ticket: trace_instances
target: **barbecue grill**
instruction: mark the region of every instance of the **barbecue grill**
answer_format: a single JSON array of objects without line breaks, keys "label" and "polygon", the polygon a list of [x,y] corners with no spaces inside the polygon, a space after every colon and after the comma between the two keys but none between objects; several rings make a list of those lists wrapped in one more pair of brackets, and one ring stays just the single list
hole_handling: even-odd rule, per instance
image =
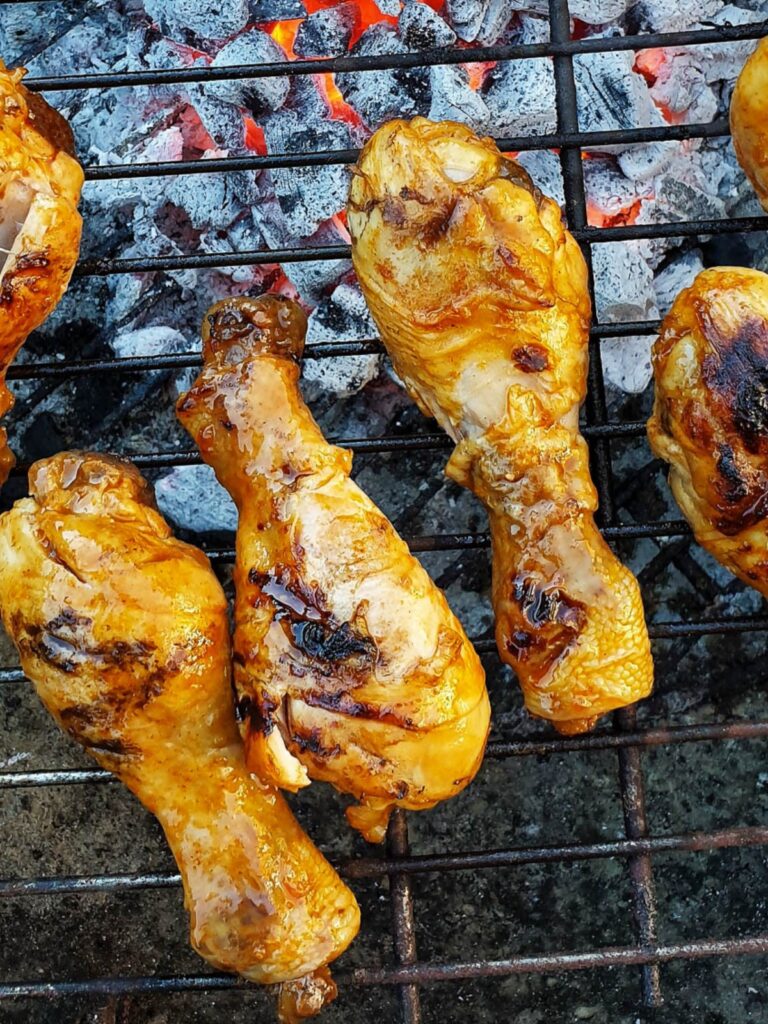
[{"label": "barbecue grill", "polygon": [[[609,968],[636,969],[640,988],[622,1004],[630,1021],[667,1003],[675,1020],[683,976],[673,966],[686,961],[768,954],[768,928],[731,937],[700,933],[673,941],[665,940],[664,906],[657,906],[657,885],[669,891],[678,876],[668,853],[695,859],[729,848],[756,848],[768,844],[768,827],[729,821],[726,827],[652,832],[644,792],[644,757],[653,750],[684,751],[688,745],[706,744],[713,763],[727,778],[741,743],[768,738],[768,719],[720,716],[714,721],[653,721],[629,707],[592,735],[558,738],[542,724],[528,723],[511,737],[495,732],[486,753],[494,778],[513,788],[542,772],[550,803],[565,799],[549,766],[592,755],[614,759],[624,836],[604,838],[598,819],[614,793],[597,797],[586,786],[584,816],[592,841],[509,842],[501,848],[483,849],[482,828],[495,814],[490,798],[476,823],[475,842],[461,843],[453,833],[452,805],[435,812],[443,829],[436,853],[408,839],[413,819],[400,812],[393,816],[385,849],[375,850],[349,838],[330,854],[354,887],[371,885],[357,957],[344,957],[334,972],[343,993],[337,1008],[326,1011],[328,1020],[374,1020],[396,991],[399,1019],[408,1024],[431,1020],[506,1020],[513,1012],[476,1009],[480,980],[584,973],[581,998],[598,998]],[[26,83],[55,103],[60,92],[251,79],[552,57],[556,89],[557,132],[497,140],[503,151],[559,150],[567,220],[591,267],[592,245],[636,239],[717,237],[766,231],[768,218],[759,216],[652,224],[589,225],[581,147],[720,137],[729,134],[727,120],[586,133],[579,130],[574,55],[756,39],[768,33],[768,22],[671,33],[573,38],[567,0],[549,0],[550,41],[230,66],[31,77]],[[438,917],[442,901],[461,899],[456,873],[469,872],[515,880],[509,871],[547,866],[575,873],[586,861],[618,865],[601,898],[620,922],[608,936],[627,934],[624,943],[595,941],[572,952],[543,946],[521,954],[495,925],[492,953],[479,955],[471,939],[443,944],[428,934],[425,954],[416,942],[425,919]],[[262,994],[236,978],[210,973],[202,962],[187,958],[178,974],[171,969],[83,977],[76,966],[64,974],[59,963],[32,960],[35,939],[19,917],[17,939],[6,933],[3,945],[15,948],[0,984],[0,1017],[9,1020],[79,1020],[84,1007],[97,1007],[96,1021],[142,1021],[136,1001],[146,997],[157,1010],[171,994],[185,993],[184,1019],[202,1020],[206,1003],[230,991],[232,1019],[253,1019],[254,1004],[270,1019]],[[131,932],[131,941],[163,945],[153,934],[149,899],[155,890],[172,889],[174,913],[180,918],[178,874],[165,870],[96,873],[85,860],[75,874],[37,875],[35,850],[20,875],[0,882],[0,896],[25,915],[31,901],[48,899],[55,915],[87,914],[94,944],[105,929],[98,907],[120,897],[124,914],[150,914],[146,930]],[[613,491],[615,446],[645,434],[644,419],[610,420],[601,370],[601,339],[654,334],[658,321],[595,323],[591,330],[589,387],[584,433],[589,441],[603,533],[611,543],[688,536],[688,524],[676,518],[621,522]],[[79,277],[336,260],[349,256],[348,245],[337,244],[245,251],[82,259],[75,273]],[[355,149],[260,154],[86,167],[88,182],[344,165],[355,161]],[[45,386],[74,378],[93,380],[95,396],[111,375],[144,375],[199,366],[199,352],[83,359],[73,347],[64,362],[40,355],[12,367],[8,378],[46,394]],[[23,859],[11,822],[51,787],[97,787],[114,779],[90,767],[57,768],[55,760],[38,769],[0,771],[1,814],[12,828],[4,844]],[[767,614],[720,614],[716,607],[701,617],[687,611],[649,623],[654,641],[693,641],[706,636],[764,633],[768,628]],[[437,453],[429,464],[436,473],[450,444],[443,434],[419,432],[335,438],[341,445],[371,457]],[[468,531],[410,536],[411,550],[421,553],[478,551],[477,560],[487,559],[488,535]],[[326,839],[346,829],[332,797],[316,782],[309,806],[310,830]],[[330,338],[307,345],[307,361],[381,353],[375,337],[341,341]],[[473,638],[492,676],[492,695],[517,700],[488,633]],[[199,463],[196,450],[129,453],[140,469],[149,471]],[[0,667],[0,697],[10,717],[25,679],[18,667]],[[225,579],[234,556],[232,538],[202,538],[208,554]],[[746,877],[756,922],[765,921],[768,881],[753,870]],[[760,1019],[768,994],[758,986],[734,1003],[743,1020]],[[386,929],[387,915],[378,904],[388,892],[392,950],[380,952],[363,937]],[[26,465],[20,461],[3,501],[21,492]],[[546,1019],[592,1019],[596,1008],[573,1004],[574,1013]],[[47,824],[66,830],[72,824],[54,808]],[[137,806],[117,814],[118,824],[143,813]],[[691,895],[693,907],[713,899],[704,891]],[[357,1016],[343,1017],[345,1000],[358,1006]],[[515,924],[515,934],[526,936],[525,916]],[[75,962],[78,952],[74,940],[67,959]],[[103,791],[112,801],[118,794],[111,786]],[[427,878],[422,906],[419,884]]]}]

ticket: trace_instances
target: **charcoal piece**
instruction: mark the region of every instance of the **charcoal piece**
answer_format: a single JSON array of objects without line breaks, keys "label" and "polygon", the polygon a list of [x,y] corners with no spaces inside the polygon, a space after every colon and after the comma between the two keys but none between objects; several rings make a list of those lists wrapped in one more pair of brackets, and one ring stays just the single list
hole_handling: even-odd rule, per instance
[{"label": "charcoal piece", "polygon": [[[250,79],[212,81],[206,84],[207,93],[220,100],[246,109],[256,117],[281,107],[287,98],[290,86],[288,77],[283,75],[273,77]],[[217,54],[212,63],[215,68],[243,64],[268,64],[286,60],[286,55],[280,46],[266,33],[257,28],[253,27],[226,44]]]},{"label": "charcoal piece", "polygon": [[467,124],[476,131],[481,133],[487,131],[489,123],[489,110],[481,95],[471,88],[466,70],[456,65],[441,65],[430,68],[430,82],[433,96],[428,117],[435,121],[454,120]]},{"label": "charcoal piece", "polygon": [[156,0],[143,0],[144,8],[147,14],[160,28],[163,33],[179,41],[186,41],[192,36],[202,39],[224,39],[242,30],[249,20],[249,10],[247,0]]},{"label": "charcoal piece", "polygon": [[306,10],[300,0],[249,0],[250,20],[258,22],[268,22],[301,18],[306,17]]},{"label": "charcoal piece", "polygon": [[155,491],[158,507],[163,515],[178,529],[192,531],[196,533],[236,531],[238,519],[237,511],[228,493],[218,482],[212,469],[208,465],[177,466],[155,483]]},{"label": "charcoal piece", "polygon": [[538,188],[562,207],[565,203],[562,170],[559,157],[549,150],[532,150],[521,153],[517,158],[517,162],[527,170]]},{"label": "charcoal piece", "polygon": [[193,84],[188,89],[189,100],[208,134],[218,148],[234,154],[245,150],[245,126],[242,114],[238,108],[213,96],[208,95],[207,90],[204,86]]},{"label": "charcoal piece", "polygon": [[[315,233],[320,224],[344,208],[349,184],[349,169],[343,165],[329,165],[318,167],[296,168],[278,168],[269,173],[289,233],[297,238],[307,238]],[[353,143],[348,124],[340,121],[325,121],[308,124],[297,113],[285,109],[265,119],[262,125],[270,152],[295,153],[349,148]]]},{"label": "charcoal piece", "polygon": [[496,43],[504,33],[513,18],[515,11],[515,4],[505,0],[490,0],[486,7],[480,27],[475,40],[479,45],[491,45]]},{"label": "charcoal piece", "polygon": [[402,5],[401,0],[373,0],[376,6],[382,14],[393,16],[399,15]]},{"label": "charcoal piece", "polygon": [[625,13],[628,7],[632,5],[633,0],[570,0],[569,9],[571,16],[592,25],[603,25],[622,17]]},{"label": "charcoal piece", "polygon": [[665,267],[657,272],[654,279],[654,288],[660,315],[665,316],[669,311],[673,303],[682,290],[690,286],[696,277],[704,268],[700,250],[694,249],[685,251],[670,260]]},{"label": "charcoal piece", "polygon": [[[5,6],[0,14],[0,52],[9,66],[25,63],[29,57],[44,50],[68,30],[77,19],[71,8],[67,10],[60,4],[46,4],[43,16],[33,16],[27,4],[11,5]],[[42,15],[42,5],[39,9]]]},{"label": "charcoal piece", "polygon": [[408,50],[417,51],[440,47],[449,46],[456,42],[457,36],[453,29],[428,4],[412,0],[403,7],[398,22],[398,34]]},{"label": "charcoal piece", "polygon": [[723,5],[723,0],[641,0],[636,4],[630,6],[629,16],[630,32],[676,32],[691,28],[698,22],[708,20],[714,16]]},{"label": "charcoal piece", "polygon": [[574,71],[576,80],[579,126],[582,131],[596,131],[617,130],[665,124],[663,117],[654,104],[644,77],[633,71],[634,54],[626,52],[605,52],[579,55],[574,60]]},{"label": "charcoal piece", "polygon": [[555,81],[551,62],[544,58],[502,62],[490,71],[482,87],[482,94],[488,109],[495,133],[526,134],[545,134],[556,131]]},{"label": "charcoal piece", "polygon": [[652,186],[636,182],[628,178],[620,171],[614,158],[605,155],[584,162],[584,177],[587,199],[595,211],[605,219],[620,218],[623,213],[627,213],[639,199],[652,196]]},{"label": "charcoal piece", "polygon": [[[377,332],[357,283],[341,282],[330,297],[323,300],[309,316],[307,342],[349,341],[375,337]],[[381,355],[365,355],[361,356],[335,356],[305,361],[303,367],[303,380],[307,397],[311,399],[313,395],[332,394],[341,397],[354,394],[377,376],[381,365]]]},{"label": "charcoal piece", "polygon": [[680,50],[669,48],[663,52],[667,55],[655,69],[655,79],[650,91],[656,105],[669,111],[674,117],[675,122],[692,123],[703,123],[711,121],[717,113],[718,103],[714,90],[707,83],[700,59],[695,50]]},{"label": "charcoal piece", "polygon": [[[284,272],[296,289],[303,301],[312,305],[318,305],[351,269],[352,265],[350,260],[323,260],[314,262],[290,263],[285,265]],[[348,236],[342,237],[334,222],[324,222],[311,238],[307,240],[307,244],[316,245],[337,245],[349,240]]]},{"label": "charcoal piece", "polygon": [[485,12],[488,5],[488,0],[447,0],[445,11],[447,19],[461,39],[468,42],[475,41],[480,30]]},{"label": "charcoal piece", "polygon": [[673,142],[652,142],[652,143],[633,145],[624,150],[619,154],[618,161],[622,171],[627,177],[635,181],[646,181],[661,173],[670,163],[674,158],[677,148],[677,144]]},{"label": "charcoal piece", "polygon": [[299,27],[294,43],[293,49],[296,54],[303,57],[329,57],[346,54],[356,21],[356,5],[349,1],[335,7],[317,11],[305,19]]},{"label": "charcoal piece", "polygon": [[[336,83],[346,102],[353,107],[367,127],[372,131],[388,120],[395,117],[409,118],[417,115],[428,116],[431,104],[429,68],[408,68],[365,72],[340,73],[336,75]],[[393,28],[385,23],[376,23],[365,31],[350,52],[354,55],[379,55],[404,53],[408,50]]]}]

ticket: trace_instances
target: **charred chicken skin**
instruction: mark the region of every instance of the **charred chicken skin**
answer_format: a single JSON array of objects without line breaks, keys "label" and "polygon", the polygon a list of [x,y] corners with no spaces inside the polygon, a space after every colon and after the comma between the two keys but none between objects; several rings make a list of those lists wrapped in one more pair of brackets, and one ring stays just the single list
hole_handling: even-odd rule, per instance
[{"label": "charred chicken skin", "polygon": [[343,951],[358,931],[359,911],[353,895],[301,829],[281,796],[248,773],[235,717],[230,680],[230,650],[225,596],[202,552],[173,538],[154,504],[150,488],[133,467],[101,454],[65,453],[31,467],[29,496],[0,518],[0,615],[42,702],[64,731],[78,741],[99,764],[116,775],[161,822],[182,875],[193,948],[214,966],[262,983],[288,982],[282,1001],[318,1008],[335,990],[325,965]]},{"label": "charred chicken skin", "polygon": [[680,293],[664,322],[653,350],[655,405],[647,430],[653,452],[670,464],[669,485],[698,542],[733,573],[768,597],[768,274],[744,268],[719,267],[701,272],[691,286]]},{"label": "charred chicken skin", "polygon": [[[0,60],[0,418],[11,408],[14,400],[5,383],[7,369],[28,335],[48,317],[65,291],[77,258],[81,232],[81,220],[77,207],[84,174],[74,155],[74,143],[68,123],[38,95],[30,92],[21,85],[24,69],[8,72]],[[15,462],[7,444],[6,431],[0,428],[0,486]]]},{"label": "charred chicken skin", "polygon": [[462,124],[415,119],[411,122],[393,121],[379,129],[364,148],[353,178],[348,209],[354,264],[363,292],[397,372],[424,414],[435,417],[456,443],[446,473],[478,495],[489,511],[493,551],[493,597],[499,655],[517,671],[530,713],[552,720],[559,731],[574,734],[589,729],[601,714],[646,696],[652,687],[652,664],[639,589],[633,576],[612,554],[594,524],[597,496],[589,475],[587,446],[578,431],[578,414],[586,387],[589,304],[585,263],[578,247],[564,227],[558,205],[537,190],[524,170]]},{"label": "charred chicken skin", "polygon": [[225,300],[209,309],[203,327],[204,368],[191,391],[178,402],[179,417],[239,509],[235,579],[234,677],[242,711],[248,763],[260,776],[281,787],[295,791],[314,778],[326,780],[360,802],[346,811],[350,822],[372,841],[381,840],[393,806],[422,810],[460,791],[478,771],[489,726],[489,705],[480,661],[446,602],[387,519],[350,479],[351,454],[328,443],[301,398],[298,382],[306,319],[298,304],[274,296]]},{"label": "charred chicken skin", "polygon": [[740,164],[755,190],[762,206],[768,211],[768,37],[761,40],[741,71],[732,96],[730,111],[730,121],[733,144]]}]

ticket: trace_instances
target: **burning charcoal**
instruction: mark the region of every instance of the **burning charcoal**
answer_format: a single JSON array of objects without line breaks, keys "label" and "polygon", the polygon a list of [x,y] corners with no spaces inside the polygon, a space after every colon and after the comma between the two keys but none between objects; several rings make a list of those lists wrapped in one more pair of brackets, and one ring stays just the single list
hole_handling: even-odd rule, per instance
[{"label": "burning charcoal", "polygon": [[335,7],[317,11],[305,19],[299,27],[293,46],[294,52],[301,57],[329,57],[346,54],[356,20],[356,7],[354,3],[348,2]]},{"label": "burning charcoal", "polygon": [[[188,353],[192,347],[182,333],[172,327],[158,325],[120,332],[109,341],[114,353],[117,357],[165,355]],[[177,375],[175,381],[175,393],[180,394],[190,386],[195,375],[194,371],[184,367]]]},{"label": "burning charcoal", "polygon": [[165,193],[167,201],[184,210],[191,226],[197,231],[208,228],[223,231],[241,215],[245,209],[258,201],[259,195],[252,172],[240,172],[183,176],[169,179]]},{"label": "burning charcoal", "polygon": [[590,211],[590,222],[599,226],[613,222],[619,223],[627,219],[632,212],[637,213],[640,199],[652,195],[652,186],[632,181],[621,172],[612,158],[606,156],[585,161],[584,166],[585,185]]},{"label": "burning charcoal", "polygon": [[[357,284],[343,282],[309,316],[307,343],[318,342],[359,340],[376,336],[377,332]],[[345,356],[306,360],[303,366],[303,379],[307,387],[306,394],[310,395],[313,390],[332,393],[341,397],[353,394],[361,389],[378,375],[382,358],[377,355],[359,356]]]},{"label": "burning charcoal", "polygon": [[[346,166],[330,164],[325,166],[290,169],[275,169],[269,173],[289,232],[299,238],[305,238],[313,234],[321,223],[334,215],[344,207],[349,184],[349,171]],[[265,119],[262,125],[270,152],[294,153],[348,148],[354,144],[349,125],[341,121],[325,121],[308,124],[294,111],[286,109]]]},{"label": "burning charcoal", "polygon": [[491,70],[483,84],[482,91],[495,132],[515,134],[547,134],[556,130],[555,84],[551,61],[544,58],[502,62]]},{"label": "burning charcoal", "polygon": [[514,14],[514,4],[510,4],[508,0],[490,0],[486,7],[481,25],[476,38],[476,42],[481,45],[491,45],[497,42],[507,28]]},{"label": "burning charcoal", "polygon": [[462,40],[472,42],[476,40],[480,31],[485,13],[489,0],[447,0],[445,9],[448,20]]},{"label": "burning charcoal", "polygon": [[637,56],[637,65],[648,68],[655,79],[649,90],[656,106],[667,112],[672,121],[687,123],[708,122],[717,114],[718,102],[714,92],[707,82],[699,57],[694,50],[673,49],[668,48],[663,50],[640,51]]},{"label": "burning charcoal", "polygon": [[457,35],[444,20],[428,5],[417,0],[410,0],[403,8],[398,21],[398,34],[409,50],[418,51],[434,48],[449,46],[456,42]]},{"label": "burning charcoal", "polygon": [[249,0],[250,20],[258,22],[270,22],[301,18],[306,17],[306,10],[300,0]]},{"label": "burning charcoal", "polygon": [[[350,260],[338,259],[286,264],[283,268],[286,275],[297,291],[301,299],[308,304],[317,305],[352,267]],[[342,237],[337,227],[331,220],[322,224],[318,230],[307,240],[305,244],[318,245],[335,245],[349,241],[349,236]],[[269,241],[271,246],[291,244],[291,240],[283,234],[280,242],[274,241],[273,234]]]},{"label": "burning charcoal", "polygon": [[681,291],[692,284],[693,280],[704,267],[700,251],[695,248],[682,253],[665,266],[662,270],[658,271],[654,279],[654,287],[658,308],[662,317],[666,314]]},{"label": "burning charcoal", "polygon": [[[206,84],[205,89],[210,96],[249,110],[255,117],[280,108],[287,98],[290,85],[287,75],[266,78],[212,81]],[[254,27],[227,43],[217,54],[211,63],[215,68],[241,64],[265,64],[283,61],[287,58],[281,47],[266,33]]]},{"label": "burning charcoal", "polygon": [[177,529],[187,530],[198,533],[235,531],[237,527],[237,511],[229,495],[218,482],[211,468],[204,465],[179,466],[155,482],[155,491],[158,507],[162,514],[170,520]]},{"label": "burning charcoal", "polygon": [[39,16],[32,14],[28,3],[4,7],[0,15],[0,52],[9,67],[25,62],[28,57],[45,49],[66,32],[75,19],[75,15],[60,4],[45,4],[38,8]]},{"label": "burning charcoal", "polygon": [[224,39],[242,30],[249,20],[249,12],[247,0],[157,0],[143,0],[145,11],[160,28],[163,33],[177,40],[185,40],[192,34],[201,39]]},{"label": "burning charcoal", "polygon": [[545,194],[555,200],[561,207],[565,202],[562,170],[559,157],[554,153],[548,150],[534,150],[521,153],[517,158],[517,162],[527,170],[540,190]]},{"label": "burning charcoal", "polygon": [[[346,102],[353,107],[368,128],[373,131],[386,121],[394,117],[408,118],[420,114],[427,117],[431,104],[429,68],[408,69],[366,72],[340,73],[336,75],[336,83]],[[353,56],[406,53],[407,49],[392,27],[385,23],[378,23],[369,27],[350,51]]]},{"label": "burning charcoal", "polygon": [[[756,40],[746,40],[720,44],[706,44],[695,49],[709,84],[724,80],[733,81],[742,69],[744,63],[756,46]],[[721,8],[703,27],[741,25],[763,21],[768,13],[764,4],[752,4],[753,10],[730,5]]]},{"label": "burning charcoal", "polygon": [[245,124],[239,108],[208,95],[204,85],[193,84],[188,87],[189,100],[208,134],[218,149],[224,150],[230,153],[239,153],[245,150]]},{"label": "burning charcoal", "polygon": [[430,68],[430,78],[432,89],[432,101],[428,117],[436,121],[445,120],[453,120],[468,124],[477,132],[487,131],[490,118],[489,111],[481,95],[470,87],[467,72],[463,68],[453,65],[441,65]]},{"label": "burning charcoal", "polygon": [[633,71],[634,54],[626,52],[605,52],[579,55],[574,60],[574,69],[577,89],[579,124],[581,131],[594,131],[617,130],[663,124],[664,119],[653,103],[645,78]]},{"label": "burning charcoal", "polygon": [[[520,26],[518,30],[516,39],[519,43],[524,44],[545,43],[549,41],[550,37],[549,23],[547,19],[543,17],[530,16],[526,14],[522,14],[520,18]],[[544,9],[541,13],[546,14],[548,10],[548,6],[545,2]]]}]

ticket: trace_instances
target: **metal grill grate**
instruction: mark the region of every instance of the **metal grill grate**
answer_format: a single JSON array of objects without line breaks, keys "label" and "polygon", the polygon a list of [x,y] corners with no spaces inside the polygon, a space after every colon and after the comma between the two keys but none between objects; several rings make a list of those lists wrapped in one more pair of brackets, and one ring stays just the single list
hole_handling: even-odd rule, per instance
[{"label": "metal grill grate", "polygon": [[[659,965],[675,960],[768,953],[768,934],[730,940],[705,939],[660,945],[656,938],[653,854],[671,851],[695,852],[768,844],[768,827],[745,827],[677,835],[648,835],[643,784],[642,751],[657,746],[768,737],[768,721],[694,725],[638,730],[634,708],[615,713],[613,732],[576,737],[490,742],[487,755],[492,760],[615,749],[627,838],[617,841],[411,856],[406,816],[398,811],[390,825],[385,857],[365,857],[339,866],[346,878],[389,878],[395,965],[387,967],[362,967],[337,974],[340,985],[398,986],[404,1024],[420,1022],[420,984],[437,981],[639,965],[644,1006],[654,1008],[662,1002]],[[48,91],[293,75],[415,67],[442,64],[551,57],[554,65],[558,131],[548,135],[497,139],[502,150],[560,149],[568,222],[590,265],[592,244],[609,241],[764,231],[768,217],[599,228],[588,226],[581,146],[727,136],[729,130],[726,118],[710,123],[587,133],[579,131],[573,65],[574,54],[755,39],[768,33],[768,23],[678,33],[571,40],[568,0],[550,0],[550,43],[497,46],[218,68],[206,67],[154,72],[124,72],[29,79],[30,88]],[[419,961],[415,938],[415,906],[410,881],[415,874],[601,859],[626,858],[630,877],[636,942],[631,946],[461,962]],[[591,331],[586,435],[590,443],[604,535],[610,540],[686,535],[689,526],[681,520],[618,523],[613,497],[610,441],[644,435],[644,422],[610,422],[607,412],[600,359],[600,339],[655,333],[658,321],[594,325]],[[0,1001],[24,996],[45,998],[239,988],[246,984],[233,976],[201,975],[167,977],[114,977],[75,981],[51,979],[0,985]],[[148,258],[82,260],[76,272],[79,276],[336,259],[350,255],[346,245]],[[357,158],[355,150],[332,151],[86,168],[87,181],[345,164]],[[7,880],[0,882],[0,896],[128,891],[179,886],[175,872]],[[13,367],[8,376],[14,380],[51,379],[113,371],[136,373],[200,365],[198,352],[175,355],[29,364]],[[655,623],[649,633],[657,639],[767,630],[768,615]],[[97,769],[0,772],[0,789],[115,782],[112,775]],[[449,448],[449,440],[440,433],[369,438],[337,438],[335,443],[369,454]],[[408,540],[415,553],[487,547],[488,535],[464,533],[413,537]],[[350,342],[309,344],[307,359],[380,352],[377,338]],[[153,468],[198,463],[197,451],[173,451],[132,457],[138,467]],[[0,668],[0,685],[21,684],[25,676],[15,667]],[[232,562],[235,552],[231,547],[207,550],[214,562]],[[480,653],[493,653],[493,640],[482,636],[475,641]]]}]

